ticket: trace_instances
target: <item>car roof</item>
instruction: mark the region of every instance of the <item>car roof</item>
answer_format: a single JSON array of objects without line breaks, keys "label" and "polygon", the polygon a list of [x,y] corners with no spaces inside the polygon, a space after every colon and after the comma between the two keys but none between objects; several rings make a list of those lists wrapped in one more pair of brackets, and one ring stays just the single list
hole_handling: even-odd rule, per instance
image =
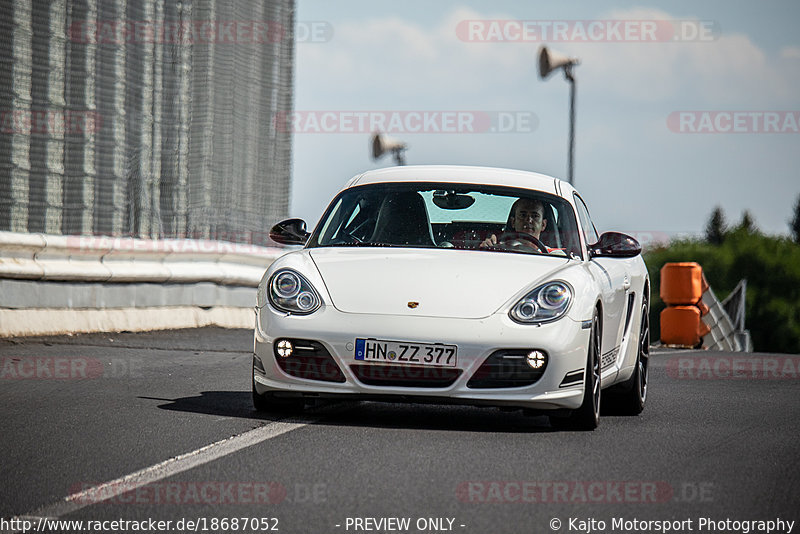
[{"label": "car roof", "polygon": [[462,183],[501,186],[535,190],[545,192],[559,196],[565,196],[573,189],[567,183],[553,177],[533,172],[503,168],[472,166],[446,165],[417,165],[413,166],[401,166],[372,170],[356,176],[345,185],[345,189],[353,186],[377,183],[422,182]]}]

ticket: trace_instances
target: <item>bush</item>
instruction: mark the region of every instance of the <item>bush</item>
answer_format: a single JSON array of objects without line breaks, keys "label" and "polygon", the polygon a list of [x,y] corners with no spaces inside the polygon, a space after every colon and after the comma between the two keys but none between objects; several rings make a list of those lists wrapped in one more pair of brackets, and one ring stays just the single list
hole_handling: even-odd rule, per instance
[{"label": "bush", "polygon": [[660,271],[664,264],[670,262],[695,261],[701,265],[707,280],[719,299],[723,300],[743,277],[747,280],[746,317],[745,327],[751,332],[754,349],[765,352],[800,353],[800,246],[787,238],[763,235],[741,224],[737,229],[725,234],[723,241],[718,245],[699,240],[685,240],[672,243],[667,247],[651,250],[645,256],[652,284],[651,321],[654,340],[660,338],[659,315],[665,306],[659,297]]}]

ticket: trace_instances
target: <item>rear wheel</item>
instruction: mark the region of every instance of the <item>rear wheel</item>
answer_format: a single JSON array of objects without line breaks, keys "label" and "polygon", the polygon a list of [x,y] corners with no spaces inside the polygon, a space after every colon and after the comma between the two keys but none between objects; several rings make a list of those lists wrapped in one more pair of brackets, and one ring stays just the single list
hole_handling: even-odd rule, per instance
[{"label": "rear wheel", "polygon": [[609,390],[608,401],[605,405],[609,414],[618,415],[639,415],[643,410],[646,402],[649,373],[649,351],[650,341],[649,312],[646,300],[642,305],[636,362],[633,374],[626,382]]},{"label": "rear wheel", "polygon": [[641,309],[640,329],[638,343],[637,357],[634,372],[630,379],[625,383],[622,389],[615,393],[613,400],[614,412],[623,415],[639,415],[643,410],[646,402],[649,372],[649,353],[650,339],[649,316],[647,302],[644,302]]},{"label": "rear wheel", "polygon": [[584,393],[582,405],[567,418],[550,417],[551,425],[558,428],[581,430],[593,430],[599,426],[601,393],[601,363],[600,359],[601,333],[599,318],[596,310],[593,317],[587,353],[587,360],[584,383]]}]

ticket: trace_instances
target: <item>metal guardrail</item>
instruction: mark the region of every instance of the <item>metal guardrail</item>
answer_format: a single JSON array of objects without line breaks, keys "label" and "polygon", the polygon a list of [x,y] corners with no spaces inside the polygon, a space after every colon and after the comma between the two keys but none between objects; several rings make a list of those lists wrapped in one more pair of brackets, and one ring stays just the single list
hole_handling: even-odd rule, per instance
[{"label": "metal guardrail", "polygon": [[283,249],[214,241],[179,239],[167,239],[157,240],[95,236],[66,236],[0,232],[0,278],[54,281],[111,282],[159,282],[182,283],[209,282],[224,285],[256,287],[269,264],[276,258],[287,251]]},{"label": "metal guardrail", "polygon": [[0,231],[0,337],[59,334],[85,332],[139,331],[215,325],[230,328],[252,328],[256,288],[265,270],[274,259],[287,251],[283,249],[216,241],[173,239],[158,240],[93,236],[67,236],[5,232]]},{"label": "metal guardrail", "polygon": [[701,320],[710,328],[710,332],[703,338],[703,346],[710,350],[720,350],[732,352],[752,352],[753,349],[749,331],[744,328],[745,314],[746,280],[742,279],[731,294],[721,303],[710,287],[703,293],[702,302],[708,307],[709,311]]}]

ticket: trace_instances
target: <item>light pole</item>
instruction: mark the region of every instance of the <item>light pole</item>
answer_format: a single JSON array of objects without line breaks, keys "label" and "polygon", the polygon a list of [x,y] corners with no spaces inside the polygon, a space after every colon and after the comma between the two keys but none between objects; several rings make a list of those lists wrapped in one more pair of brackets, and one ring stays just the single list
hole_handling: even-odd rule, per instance
[{"label": "light pole", "polygon": [[574,167],[575,127],[575,79],[572,72],[573,66],[580,64],[579,58],[571,58],[565,55],[548,50],[547,46],[542,46],[539,51],[539,74],[541,79],[546,79],[554,70],[563,69],[565,77],[570,84],[569,133],[568,164],[568,182],[573,185]]},{"label": "light pole", "polygon": [[408,147],[405,142],[384,135],[379,132],[375,132],[370,139],[371,155],[374,160],[379,160],[386,152],[391,152],[397,166],[401,166],[405,165],[405,152]]}]

